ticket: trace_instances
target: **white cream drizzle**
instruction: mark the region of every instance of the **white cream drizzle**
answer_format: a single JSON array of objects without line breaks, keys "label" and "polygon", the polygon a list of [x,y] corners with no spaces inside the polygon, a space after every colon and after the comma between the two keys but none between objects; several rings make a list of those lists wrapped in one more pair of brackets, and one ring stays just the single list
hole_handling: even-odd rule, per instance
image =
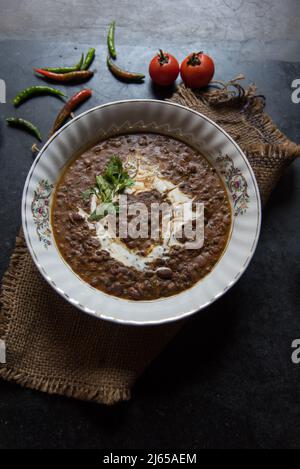
[{"label": "white cream drizzle", "polygon": [[[137,194],[155,189],[162,194],[165,194],[167,199],[172,203],[173,212],[179,215],[170,219],[167,225],[167,233],[164,234],[163,243],[159,245],[153,245],[145,256],[139,254],[133,250],[129,249],[115,234],[110,223],[110,215],[106,216],[99,221],[91,222],[89,219],[90,214],[86,213],[83,209],[79,208],[78,212],[86,221],[90,229],[96,232],[95,238],[99,241],[102,250],[108,252],[111,257],[117,261],[128,267],[133,267],[140,271],[148,269],[150,264],[158,259],[166,258],[172,246],[181,244],[176,240],[176,233],[181,232],[183,223],[181,214],[185,203],[189,203],[190,209],[188,216],[190,220],[195,219],[196,215],[192,210],[191,206],[192,198],[185,194],[175,185],[170,181],[167,180],[160,174],[158,166],[151,165],[146,161],[142,159],[141,155],[137,154],[133,158],[132,154],[125,163],[125,167],[131,177],[135,179],[135,184],[130,188],[125,189],[125,193],[130,194]],[[91,214],[97,207],[97,197],[92,195],[90,208]]]}]

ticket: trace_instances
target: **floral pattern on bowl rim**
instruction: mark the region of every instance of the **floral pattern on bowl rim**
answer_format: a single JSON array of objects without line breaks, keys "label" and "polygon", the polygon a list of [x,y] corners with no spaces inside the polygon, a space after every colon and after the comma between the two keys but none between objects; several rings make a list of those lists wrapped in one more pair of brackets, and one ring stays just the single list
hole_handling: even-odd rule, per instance
[{"label": "floral pattern on bowl rim", "polygon": [[216,160],[218,167],[219,172],[225,177],[226,184],[227,190],[229,190],[233,200],[234,216],[245,214],[248,207],[249,201],[248,186],[247,182],[240,169],[235,166],[233,160],[227,155],[224,156],[219,156]]},{"label": "floral pattern on bowl rim", "polygon": [[34,192],[34,196],[31,204],[31,208],[33,217],[36,227],[37,234],[40,241],[46,249],[51,245],[52,233],[50,226],[50,200],[52,192],[54,185],[49,183],[48,179],[42,179],[38,184]]}]

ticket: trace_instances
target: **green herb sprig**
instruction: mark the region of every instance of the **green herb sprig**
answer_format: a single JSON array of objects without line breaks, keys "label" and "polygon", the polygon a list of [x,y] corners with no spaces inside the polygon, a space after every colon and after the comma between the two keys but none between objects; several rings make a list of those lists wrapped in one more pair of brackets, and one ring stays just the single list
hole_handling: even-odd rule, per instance
[{"label": "green herb sprig", "polygon": [[96,182],[95,186],[91,187],[82,193],[84,200],[88,200],[94,194],[101,202],[90,216],[90,221],[98,221],[108,214],[113,213],[118,213],[119,207],[117,200],[117,196],[125,190],[125,188],[130,187],[134,184],[134,180],[130,178],[127,172],[123,169],[123,165],[121,159],[115,155],[111,157],[111,158],[103,174],[95,176]]}]

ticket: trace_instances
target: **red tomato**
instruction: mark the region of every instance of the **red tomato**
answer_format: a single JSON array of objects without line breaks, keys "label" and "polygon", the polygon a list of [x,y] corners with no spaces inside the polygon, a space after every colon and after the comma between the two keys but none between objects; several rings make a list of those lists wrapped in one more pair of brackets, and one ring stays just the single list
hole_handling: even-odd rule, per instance
[{"label": "red tomato", "polygon": [[215,69],[213,60],[207,55],[202,52],[197,53],[193,53],[185,58],[181,65],[180,72],[182,79],[187,86],[191,88],[199,88],[207,86],[212,79],[214,74]]},{"label": "red tomato", "polygon": [[149,65],[149,73],[152,80],[157,84],[163,86],[168,86],[172,84],[176,79],[179,73],[179,65],[177,59],[173,56],[160,50],[158,54],[152,59]]}]

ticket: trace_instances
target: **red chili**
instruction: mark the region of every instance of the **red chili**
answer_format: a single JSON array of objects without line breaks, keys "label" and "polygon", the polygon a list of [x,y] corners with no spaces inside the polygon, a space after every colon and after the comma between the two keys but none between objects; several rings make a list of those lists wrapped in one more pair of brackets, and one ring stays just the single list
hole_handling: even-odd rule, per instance
[{"label": "red chili", "polygon": [[71,114],[74,109],[78,107],[81,103],[88,99],[92,94],[92,90],[90,89],[83,89],[71,97],[64,106],[61,110],[57,116],[50,134],[51,135],[57,131]]},{"label": "red chili", "polygon": [[86,80],[93,76],[94,73],[92,71],[88,70],[75,71],[61,74],[56,73],[47,71],[47,70],[36,68],[34,68],[34,71],[45,77],[54,81],[61,82],[82,81]]}]

